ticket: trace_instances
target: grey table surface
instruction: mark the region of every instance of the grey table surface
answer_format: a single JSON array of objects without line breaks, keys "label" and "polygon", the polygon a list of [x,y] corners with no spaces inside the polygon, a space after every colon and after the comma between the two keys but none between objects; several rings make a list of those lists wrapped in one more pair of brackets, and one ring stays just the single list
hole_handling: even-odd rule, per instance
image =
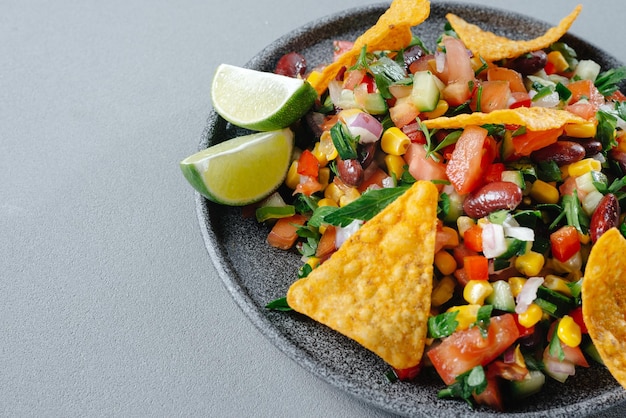
[{"label": "grey table surface", "polygon": [[[209,89],[212,73],[220,62],[241,65],[278,37],[317,18],[374,1],[353,0],[300,2],[291,0],[255,1],[142,0],[80,1],[1,0],[0,5],[0,319],[0,416],[302,416],[381,417],[387,415],[311,376],[267,341],[235,304],[217,276],[201,239],[192,190],[179,172],[178,161],[196,151],[210,110]],[[588,1],[571,31],[626,62],[623,26],[626,14],[622,0]],[[579,1],[515,1],[479,0],[466,2],[504,8],[556,23]],[[626,408],[613,408],[602,416],[626,415]]]}]

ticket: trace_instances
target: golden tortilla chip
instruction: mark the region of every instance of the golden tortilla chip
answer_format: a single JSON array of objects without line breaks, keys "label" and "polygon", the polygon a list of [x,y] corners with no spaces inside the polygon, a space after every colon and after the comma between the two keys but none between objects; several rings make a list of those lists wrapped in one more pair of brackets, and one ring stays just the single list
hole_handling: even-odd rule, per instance
[{"label": "golden tortilla chip", "polygon": [[287,302],[291,308],[310,317],[351,338],[378,355],[389,364],[399,370],[419,365],[424,349],[430,308],[437,215],[438,190],[432,182],[418,181],[402,195],[366,223],[341,246],[330,258],[306,276],[292,284],[287,294]]},{"label": "golden tortilla chip", "polygon": [[546,48],[561,38],[569,29],[583,8],[579,4],[570,14],[561,20],[558,26],[550,28],[544,35],[530,40],[513,40],[496,35],[492,32],[484,31],[477,26],[469,23],[454,14],[447,14],[446,17],[458,36],[463,41],[467,48],[477,55],[488,61],[497,61],[509,58],[514,58],[526,53],[535,51]]},{"label": "golden tortilla chip", "polygon": [[399,50],[405,48],[412,39],[411,27],[419,25],[428,18],[430,11],[430,2],[426,0],[393,0],[389,8],[379,19],[377,23],[357,38],[352,48],[344,53],[334,62],[325,67],[321,73],[314,73],[307,79],[320,95],[325,91],[329,84],[343,66],[351,66],[359,55],[363,46],[367,46],[367,51],[392,50]]},{"label": "golden tortilla chip", "polygon": [[441,117],[429,120],[422,121],[423,125],[429,129],[452,129],[463,128],[470,125],[499,124],[507,124],[523,126],[532,131],[541,131],[560,128],[569,124],[586,124],[588,121],[567,111],[555,109],[539,107],[519,107],[521,108],[496,110],[488,113],[483,113],[477,112],[469,114],[462,114],[452,117]]},{"label": "golden tortilla chip", "polygon": [[582,285],[582,302],[584,322],[587,327],[592,340],[607,368],[619,383],[626,389],[626,240],[616,228],[612,228],[601,236],[592,248],[588,260]]}]

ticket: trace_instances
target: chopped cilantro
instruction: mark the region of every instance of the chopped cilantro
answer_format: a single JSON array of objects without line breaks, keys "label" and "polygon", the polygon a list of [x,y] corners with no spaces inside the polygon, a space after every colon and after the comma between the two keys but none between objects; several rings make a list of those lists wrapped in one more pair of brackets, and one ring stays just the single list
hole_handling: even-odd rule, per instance
[{"label": "chopped cilantro", "polygon": [[441,338],[446,337],[452,334],[456,329],[459,323],[456,319],[459,313],[458,309],[450,312],[445,312],[433,317],[429,317],[428,322],[428,334],[429,338]]},{"label": "chopped cilantro", "polygon": [[487,379],[483,367],[479,365],[457,377],[455,382],[439,392],[438,395],[439,398],[448,398],[446,397],[459,398],[465,400],[473,408],[472,395],[481,393],[487,388]]},{"label": "chopped cilantro", "polygon": [[292,310],[291,306],[290,308],[287,302],[286,297],[282,297],[268,303],[265,307],[266,309],[286,312],[287,311],[292,311]]}]

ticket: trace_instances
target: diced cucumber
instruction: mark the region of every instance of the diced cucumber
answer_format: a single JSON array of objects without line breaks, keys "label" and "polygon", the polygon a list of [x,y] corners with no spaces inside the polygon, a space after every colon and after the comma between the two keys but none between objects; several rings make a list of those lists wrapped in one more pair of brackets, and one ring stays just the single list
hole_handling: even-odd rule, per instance
[{"label": "diced cucumber", "polygon": [[518,400],[526,398],[540,391],[545,383],[546,377],[541,371],[535,370],[531,370],[525,379],[514,381],[509,381],[508,384],[510,393],[512,398]]},{"label": "diced cucumber", "polygon": [[436,107],[439,101],[440,93],[435,77],[430,71],[418,71],[413,76],[413,86],[411,94],[411,100],[420,112],[426,112],[433,111]]},{"label": "diced cucumber", "polygon": [[601,70],[601,66],[594,61],[590,60],[580,60],[574,72],[573,79],[585,79],[595,81]]},{"label": "diced cucumber", "polygon": [[503,161],[507,161],[510,158],[515,154],[515,149],[513,145],[512,136],[512,131],[507,130],[502,141],[501,142],[500,151]]},{"label": "diced cucumber", "polygon": [[554,317],[562,317],[570,312],[575,306],[574,300],[571,298],[563,294],[550,289],[542,285],[537,290],[537,295],[536,304],[538,300],[546,301],[546,302],[554,307],[546,311]]},{"label": "diced cucumber", "polygon": [[449,209],[446,215],[443,220],[446,223],[456,223],[457,219],[463,214],[463,204],[465,197],[460,195],[453,187],[449,187],[445,186],[443,192],[447,194],[449,198]]},{"label": "diced cucumber", "polygon": [[601,183],[605,185],[608,185],[608,180],[605,174],[599,171],[593,170],[575,178],[577,189],[586,193],[589,193],[597,190],[597,189],[594,183]]},{"label": "diced cucumber", "polygon": [[501,181],[511,182],[518,185],[523,191],[525,188],[525,182],[524,177],[521,171],[517,170],[504,170],[501,175]]},{"label": "diced cucumber", "polygon": [[582,347],[583,351],[595,361],[600,364],[604,364],[603,360],[600,356],[596,347],[591,340],[588,340]]},{"label": "diced cucumber", "polygon": [[493,291],[486,299],[486,303],[493,305],[494,309],[501,310],[499,311],[513,312],[515,309],[515,301],[509,283],[503,280],[499,280],[492,283]]},{"label": "diced cucumber", "polygon": [[363,105],[363,110],[370,114],[377,115],[385,114],[387,111],[387,104],[381,93],[370,93],[366,95]]},{"label": "diced cucumber", "polygon": [[601,200],[603,199],[604,195],[600,192],[594,189],[593,191],[585,195],[581,203],[581,205],[584,211],[588,216],[592,216]]}]

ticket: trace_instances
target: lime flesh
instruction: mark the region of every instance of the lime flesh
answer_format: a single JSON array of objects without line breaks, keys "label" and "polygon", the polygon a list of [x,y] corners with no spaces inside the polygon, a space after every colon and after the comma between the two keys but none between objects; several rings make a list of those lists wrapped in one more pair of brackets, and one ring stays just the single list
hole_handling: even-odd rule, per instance
[{"label": "lime flesh", "polygon": [[208,199],[217,203],[235,206],[240,206],[253,203],[261,200],[269,195],[281,185],[285,177],[291,161],[294,139],[293,132],[289,128],[275,131],[256,133],[231,139],[215,145],[190,156],[180,162],[180,166],[184,176],[197,191]]},{"label": "lime flesh", "polygon": [[213,107],[219,115],[236,126],[258,131],[271,131],[286,128],[299,119],[311,108],[317,97],[315,89],[307,82],[301,79],[224,64],[221,64],[217,69],[212,81],[211,96]]}]

